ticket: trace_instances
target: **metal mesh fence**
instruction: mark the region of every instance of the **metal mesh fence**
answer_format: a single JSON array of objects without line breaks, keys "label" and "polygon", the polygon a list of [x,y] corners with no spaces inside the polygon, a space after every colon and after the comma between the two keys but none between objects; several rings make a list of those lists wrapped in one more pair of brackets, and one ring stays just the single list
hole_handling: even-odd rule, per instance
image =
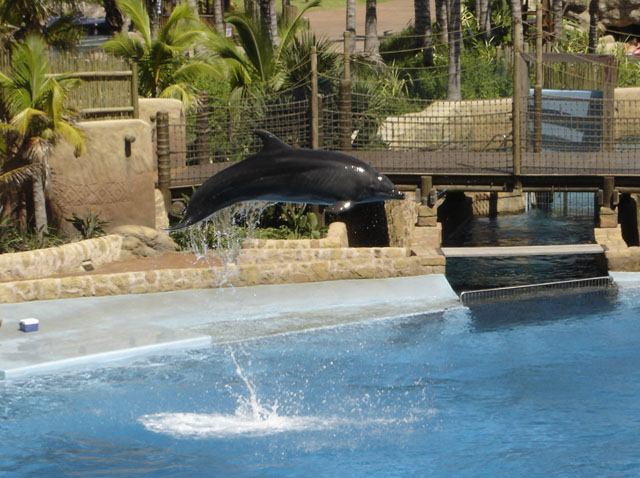
[{"label": "metal mesh fence", "polygon": [[[512,102],[510,98],[466,101],[418,100],[353,93],[348,103],[338,94],[325,95],[320,102],[320,148],[344,151],[366,161],[382,172],[389,173],[510,175],[513,171],[513,133]],[[542,110],[537,111],[531,94],[521,99],[520,133],[521,141],[521,174],[556,174],[579,175],[640,174],[640,99],[605,99],[597,92],[576,93],[557,90],[542,96]],[[311,147],[311,125],[310,103],[306,100],[289,100],[284,96],[261,101],[247,100],[238,104],[212,106],[188,117],[186,124],[172,126],[172,161],[173,185],[196,185],[231,161],[239,160],[257,151],[261,145],[250,133],[255,129],[267,129],[294,147]]]},{"label": "metal mesh fence", "polygon": [[222,169],[230,162],[237,161],[261,150],[260,140],[251,132],[258,129],[268,130],[293,147],[310,148],[309,104],[307,100],[289,101],[279,101],[268,103],[247,100],[238,104],[209,106],[187,117],[185,124],[170,124],[170,145],[171,183],[173,187],[200,184],[212,174]]},{"label": "metal mesh fence", "polygon": [[640,174],[640,100],[632,99],[603,99],[602,97],[578,98],[567,93],[542,96],[542,107],[540,113],[536,112],[531,97],[523,100],[527,106],[521,116],[521,123],[523,132],[522,151],[522,174]]},{"label": "metal mesh fence", "polygon": [[555,213],[565,216],[587,216],[593,218],[596,198],[594,192],[571,192],[565,191],[561,192],[547,191],[541,191],[537,192],[526,192],[526,210],[538,209]]}]

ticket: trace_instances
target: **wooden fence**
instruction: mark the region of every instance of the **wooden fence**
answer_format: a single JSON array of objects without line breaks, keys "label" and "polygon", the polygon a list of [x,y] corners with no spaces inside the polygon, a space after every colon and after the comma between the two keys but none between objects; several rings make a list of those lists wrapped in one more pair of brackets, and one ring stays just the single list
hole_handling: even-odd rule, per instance
[{"label": "wooden fence", "polygon": [[[49,55],[49,70],[52,76],[68,75],[81,79],[82,83],[79,87],[71,91],[68,98],[67,106],[79,112],[83,120],[114,118],[139,118],[138,110],[137,69],[136,64],[131,64],[100,51],[86,52],[64,52],[52,51]],[[0,50],[0,70],[6,74],[10,72],[10,56],[7,51]]]}]

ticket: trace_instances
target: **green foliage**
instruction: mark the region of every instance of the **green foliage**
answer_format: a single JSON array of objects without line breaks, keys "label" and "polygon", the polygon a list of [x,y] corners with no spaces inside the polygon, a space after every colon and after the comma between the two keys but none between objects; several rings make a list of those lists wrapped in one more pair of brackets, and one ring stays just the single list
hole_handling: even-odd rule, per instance
[{"label": "green foliage", "polygon": [[[309,72],[309,58],[308,53],[311,44],[315,43],[320,57],[330,57],[330,44],[325,40],[318,42],[313,34],[305,39],[298,35],[307,27],[303,15],[309,9],[318,5],[320,0],[312,0],[301,10],[292,22],[280,22],[278,34],[280,41],[279,45],[274,47],[262,22],[256,22],[250,15],[238,14],[229,15],[225,20],[234,27],[237,38],[237,44],[212,30],[207,31],[207,41],[204,46],[212,56],[211,62],[226,72],[226,77],[231,86],[234,97],[259,96],[280,91],[298,85],[299,79]],[[300,51],[306,51],[305,57],[301,57]],[[319,64],[319,68],[323,68],[324,59]]]},{"label": "green foliage", "polygon": [[4,214],[4,208],[0,205],[0,253],[9,253],[20,252],[56,246],[64,243],[64,240],[51,230],[47,231],[25,231],[20,228],[18,222],[9,216]]},{"label": "green foliage", "polygon": [[317,239],[323,236],[323,232],[319,225],[318,219],[315,213],[306,210],[307,204],[298,205],[285,203],[281,205],[285,223],[290,232],[290,238],[296,239],[307,238]]},{"label": "green foliage", "polygon": [[102,46],[107,52],[138,64],[140,94],[147,97],[164,97],[180,99],[187,111],[196,105],[196,92],[192,85],[199,77],[208,76],[221,80],[225,78],[225,72],[200,57],[187,55],[189,51],[204,40],[206,28],[196,17],[187,4],[183,3],[174,8],[169,18],[159,31],[156,39],[152,39],[149,18],[144,3],[140,0],[116,0],[118,7],[130,17],[137,30],[131,34],[123,32],[116,35]]},{"label": "green foliage", "polygon": [[[434,66],[430,68],[423,68],[422,52],[414,50],[411,35],[414,29],[410,28],[401,33],[398,37],[392,36],[381,43],[381,54],[387,62],[391,61],[396,66],[398,78],[405,78],[408,97],[426,99],[447,99],[448,55],[446,46],[436,44],[434,48]],[[512,77],[510,66],[501,61],[496,61],[497,51],[493,44],[474,37],[469,40],[461,56],[461,91],[463,100],[497,98],[509,96],[512,90]],[[466,20],[471,25],[472,21]]]},{"label": "green foliage", "polygon": [[78,231],[83,239],[88,239],[98,237],[105,235],[104,228],[111,222],[102,220],[99,217],[100,213],[93,214],[90,210],[83,216],[73,212],[72,217],[65,218],[65,220],[71,223]]},{"label": "green foliage", "polygon": [[76,21],[79,11],[80,0],[0,0],[0,32],[4,33],[4,38],[13,41],[22,41],[26,36],[34,34],[42,36],[48,45],[63,49],[69,49],[77,45],[84,34],[82,28]]}]

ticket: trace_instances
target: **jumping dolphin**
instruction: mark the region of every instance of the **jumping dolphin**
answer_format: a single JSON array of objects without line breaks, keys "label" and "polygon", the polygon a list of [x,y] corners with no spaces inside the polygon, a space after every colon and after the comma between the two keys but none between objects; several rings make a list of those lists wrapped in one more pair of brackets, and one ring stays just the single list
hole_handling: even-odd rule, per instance
[{"label": "jumping dolphin", "polygon": [[169,230],[175,230],[190,226],[207,218],[217,211],[238,202],[251,200],[329,205],[328,212],[343,212],[355,204],[405,198],[385,175],[379,173],[365,162],[343,153],[321,150],[297,149],[285,144],[273,134],[260,129],[254,132],[262,141],[263,147],[261,151],[221,171],[207,179],[194,193],[186,207],[183,220]]}]

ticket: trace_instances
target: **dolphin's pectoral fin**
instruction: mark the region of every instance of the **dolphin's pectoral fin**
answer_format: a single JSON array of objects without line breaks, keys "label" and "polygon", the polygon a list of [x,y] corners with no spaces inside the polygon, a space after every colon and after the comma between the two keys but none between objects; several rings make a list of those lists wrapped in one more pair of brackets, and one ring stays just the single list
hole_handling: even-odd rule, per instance
[{"label": "dolphin's pectoral fin", "polygon": [[336,201],[336,202],[324,210],[327,212],[334,213],[340,213],[345,211],[349,209],[353,206],[353,202],[351,201]]},{"label": "dolphin's pectoral fin", "polygon": [[291,149],[291,147],[282,141],[273,134],[267,131],[263,130],[254,130],[253,133],[260,138],[263,144],[263,151],[277,150],[286,149]]}]

